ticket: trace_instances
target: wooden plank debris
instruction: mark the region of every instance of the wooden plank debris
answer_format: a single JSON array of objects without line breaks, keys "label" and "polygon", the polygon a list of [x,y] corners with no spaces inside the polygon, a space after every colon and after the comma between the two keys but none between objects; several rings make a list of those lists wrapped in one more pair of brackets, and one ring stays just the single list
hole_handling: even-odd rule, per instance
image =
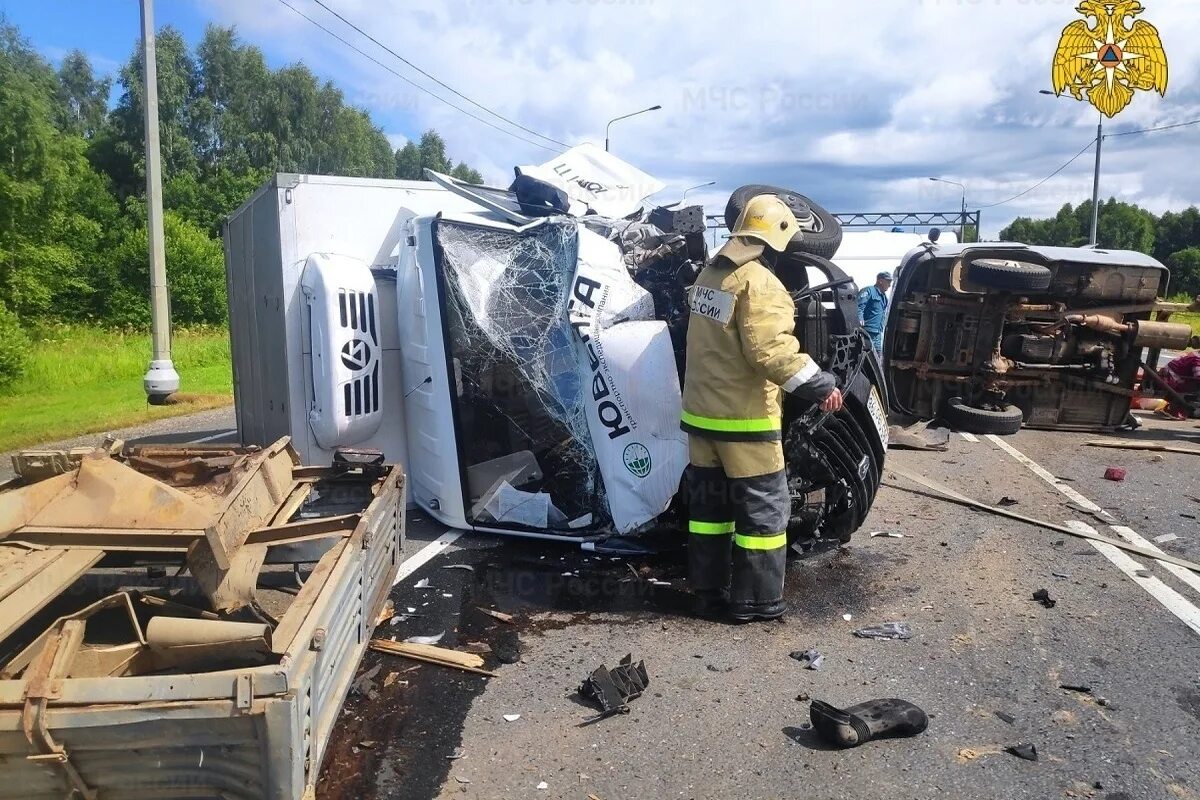
[{"label": "wooden plank debris", "polygon": [[431,645],[424,645],[378,639],[373,639],[370,644],[371,648],[380,652],[447,667],[490,677],[498,677],[497,673],[481,669],[485,661],[480,656]]},{"label": "wooden plank debris", "polygon": [[1086,442],[1087,446],[1103,448],[1172,453],[1200,456],[1200,448],[1185,447],[1154,442],[1126,441],[1122,440],[1094,440]]}]

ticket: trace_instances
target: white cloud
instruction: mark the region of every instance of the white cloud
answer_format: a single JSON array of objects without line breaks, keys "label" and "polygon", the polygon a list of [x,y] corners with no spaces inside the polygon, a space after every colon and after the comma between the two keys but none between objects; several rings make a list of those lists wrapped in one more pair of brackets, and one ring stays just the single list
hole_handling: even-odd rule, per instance
[{"label": "white cloud", "polygon": [[[1018,193],[1050,173],[1094,136],[1095,111],[1078,104],[1036,94],[1050,82],[1050,60],[1061,28],[1077,17],[1068,0],[807,0],[754,6],[678,0],[458,0],[426,4],[399,0],[328,0],[335,9],[420,66],[499,113],[563,142],[602,141],[607,119],[659,102],[665,110],[613,125],[613,151],[678,187],[717,179],[718,187],[699,194],[718,213],[722,197],[742,182],[767,182],[791,186],[840,211],[957,207],[955,187],[929,185],[927,175],[943,175],[967,184],[973,206],[992,203]],[[507,183],[513,164],[542,161],[548,151],[505,136],[416,91],[275,3],[211,0],[198,6],[220,23],[237,22],[244,37],[286,60],[302,59],[396,131],[402,118],[410,135],[435,126],[447,139],[453,157],[473,163],[494,183]],[[1104,194],[1148,205],[1200,203],[1200,159],[1195,158],[1199,128],[1106,141]],[[1154,0],[1144,17],[1162,30],[1173,70],[1167,99],[1141,94],[1110,131],[1200,117],[1200,19],[1191,0]],[[1063,174],[1016,202],[984,212],[984,233],[994,233],[1017,214],[1043,214],[1090,196],[1091,157],[1085,155]],[[429,84],[307,0],[291,0],[307,13],[414,79]],[[460,98],[450,99],[487,118]]]}]

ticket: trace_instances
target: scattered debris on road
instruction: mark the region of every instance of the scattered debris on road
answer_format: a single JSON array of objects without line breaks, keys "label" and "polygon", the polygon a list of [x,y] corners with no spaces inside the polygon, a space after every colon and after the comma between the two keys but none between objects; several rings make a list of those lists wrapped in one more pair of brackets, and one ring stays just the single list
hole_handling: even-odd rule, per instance
[{"label": "scattered debris on road", "polygon": [[[1038,527],[1093,541],[1102,542],[1129,553],[1171,564],[1200,573],[1200,563],[1130,544],[1121,539],[1108,537],[1090,530],[1082,530],[1023,515],[1009,510],[991,506],[966,496],[935,481],[889,465],[888,471],[900,477],[918,484],[934,493],[939,499],[1019,521]],[[899,489],[924,495],[923,493],[890,483],[886,485]]]},{"label": "scattered debris on road", "polygon": [[1039,760],[1038,752],[1035,745],[1031,743],[1021,743],[1005,748],[1005,752],[1022,759],[1035,762]]},{"label": "scattered debris on road", "polygon": [[870,533],[870,538],[887,538],[900,539],[905,538],[905,534],[894,532],[875,531]]},{"label": "scattered debris on road", "polygon": [[421,636],[412,636],[405,639],[404,643],[426,645],[437,645],[445,636],[445,631],[435,635]]},{"label": "scattered debris on road", "polygon": [[1153,541],[1158,544],[1165,544],[1180,540],[1179,536],[1175,534],[1164,534],[1154,538]]},{"label": "scattered debris on road", "polygon": [[814,649],[810,649],[802,651],[794,651],[789,654],[791,658],[798,661],[807,669],[816,671],[820,669],[823,662],[823,655],[818,651]]},{"label": "scattered debris on road", "polygon": [[521,718],[521,714],[504,714],[503,719],[507,722],[513,722],[517,721]]},{"label": "scattered debris on road", "polygon": [[906,622],[900,621],[898,622],[889,622],[872,625],[857,629],[853,633],[856,637],[880,640],[906,640],[912,638],[911,626]]},{"label": "scattered debris on road", "polygon": [[502,612],[484,608],[478,608],[479,611],[484,614],[507,624],[511,625],[515,623],[515,619],[512,615]]},{"label": "scattered debris on road", "polygon": [[634,665],[631,654],[627,654],[619,663],[617,667],[610,670],[602,665],[592,672],[581,684],[579,692],[582,697],[595,701],[605,716],[617,713],[629,713],[628,703],[641,696],[649,684],[648,674],[643,660]]},{"label": "scattered debris on road", "polygon": [[489,677],[498,677],[497,673],[483,670],[484,659],[477,655],[435,646],[377,639],[373,639],[370,644],[372,649],[380,652],[447,667]]},{"label": "scattered debris on road", "polygon": [[1117,441],[1111,440],[1095,440],[1087,442],[1087,446],[1105,448],[1172,453],[1190,455],[1200,455],[1200,448],[1183,447],[1175,445],[1168,445],[1150,442]]},{"label": "scattered debris on road", "polygon": [[1117,467],[1110,467],[1105,470],[1104,477],[1105,479],[1113,482],[1120,482],[1124,481],[1127,475],[1127,470]]},{"label": "scattered debris on road", "polygon": [[950,429],[943,427],[934,427],[931,423],[923,422],[904,427],[897,425],[891,426],[889,432],[889,448],[893,449],[944,452],[949,448]]},{"label": "scattered debris on road", "polygon": [[1019,501],[1015,499],[1008,496],[1004,496],[995,504],[999,507],[1009,507],[1019,505]]},{"label": "scattered debris on road", "polygon": [[997,711],[993,714],[999,719],[1007,724],[1011,725],[1015,723],[1016,719],[1014,715],[1001,711]]},{"label": "scattered debris on road", "polygon": [[1044,607],[1048,609],[1056,607],[1057,601],[1052,598],[1048,590],[1044,588],[1034,591],[1032,598],[1033,600],[1038,602]]},{"label": "scattered debris on road", "polygon": [[1072,683],[1060,683],[1059,689],[1085,694],[1092,694],[1092,687],[1086,684]]},{"label": "scattered debris on road", "polygon": [[852,748],[876,739],[913,736],[922,732],[928,727],[928,716],[923,710],[910,702],[894,698],[870,700],[842,710],[824,701],[813,700],[810,707],[810,717],[813,727],[824,742],[838,748]]}]

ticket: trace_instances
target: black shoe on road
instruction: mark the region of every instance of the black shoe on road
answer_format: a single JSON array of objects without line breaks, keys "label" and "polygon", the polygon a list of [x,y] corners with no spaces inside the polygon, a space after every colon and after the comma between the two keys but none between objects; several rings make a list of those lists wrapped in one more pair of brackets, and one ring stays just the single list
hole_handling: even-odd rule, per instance
[{"label": "black shoe on road", "polygon": [[743,603],[734,604],[729,607],[729,617],[737,622],[767,621],[776,620],[782,617],[787,612],[787,604],[783,599],[772,603],[751,604]]}]

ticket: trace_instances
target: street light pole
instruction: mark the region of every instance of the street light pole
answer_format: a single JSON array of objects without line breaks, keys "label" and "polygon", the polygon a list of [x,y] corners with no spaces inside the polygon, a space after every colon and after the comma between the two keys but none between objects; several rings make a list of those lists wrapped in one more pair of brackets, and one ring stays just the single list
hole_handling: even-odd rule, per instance
[{"label": "street light pole", "polygon": [[[1096,147],[1092,203],[1092,215],[1090,235],[1090,245],[1094,247],[1098,245],[1099,190],[1100,186],[1100,176],[1103,135],[1103,114],[1099,118],[1095,143]],[[1041,89],[1038,94],[1060,97],[1055,91]]]},{"label": "street light pole", "polygon": [[151,404],[160,404],[180,388],[180,378],[172,363],[169,299],[165,263],[156,62],[153,0],[141,0],[141,16],[143,49],[144,111],[148,246],[151,278],[152,344],[153,355],[143,379],[144,389]]},{"label": "street light pole", "polygon": [[929,180],[933,182],[939,182],[959,186],[962,192],[959,233],[959,243],[965,242],[966,213],[966,188],[964,184],[958,182],[930,176]]},{"label": "street light pole", "polygon": [[1098,243],[1099,192],[1100,188],[1100,171],[1103,134],[1103,117],[1101,115],[1097,129],[1095,163],[1093,191],[1093,201],[1090,240],[1091,247],[1096,247]]},{"label": "street light pole", "polygon": [[605,147],[605,151],[609,152],[610,137],[609,135],[611,126],[614,122],[630,118],[631,117],[653,111],[661,110],[662,105],[654,105],[654,106],[637,111],[614,118],[608,122],[606,126]]}]

